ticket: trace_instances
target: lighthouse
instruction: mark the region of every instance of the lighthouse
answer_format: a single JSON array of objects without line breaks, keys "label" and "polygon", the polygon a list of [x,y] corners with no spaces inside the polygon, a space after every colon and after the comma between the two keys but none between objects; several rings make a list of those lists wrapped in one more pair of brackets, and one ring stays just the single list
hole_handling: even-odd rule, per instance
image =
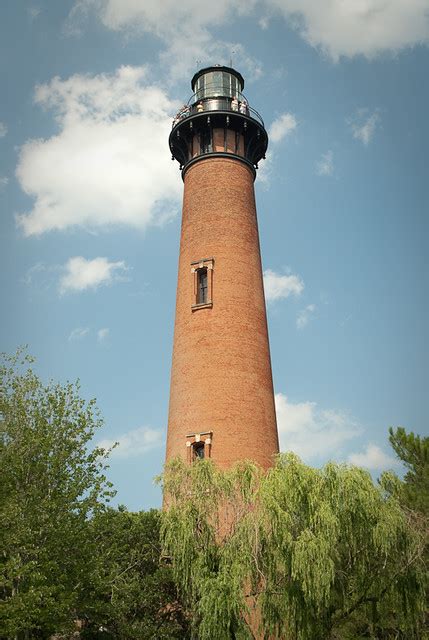
[{"label": "lighthouse", "polygon": [[262,118],[249,104],[243,94],[244,80],[239,72],[227,66],[213,66],[199,70],[191,80],[192,97],[175,117],[169,139],[172,158],[179,162],[184,185],[168,426],[166,461],[179,457],[191,464],[202,458],[210,458],[224,470],[239,460],[249,459],[268,469],[278,451],[278,440],[254,186],[259,161],[264,158],[268,144],[268,137]]}]

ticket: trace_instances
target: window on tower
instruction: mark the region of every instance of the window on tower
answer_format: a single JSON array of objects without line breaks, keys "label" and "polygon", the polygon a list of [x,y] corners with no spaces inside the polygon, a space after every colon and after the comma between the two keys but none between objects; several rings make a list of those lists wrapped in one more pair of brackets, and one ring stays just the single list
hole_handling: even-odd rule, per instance
[{"label": "window on tower", "polygon": [[211,456],[212,438],[213,434],[211,431],[207,431],[200,433],[195,433],[187,434],[186,439],[186,448],[187,452],[186,457],[188,463],[193,463],[199,460],[212,457]]},{"label": "window on tower", "polygon": [[207,302],[208,284],[207,267],[202,268],[197,270],[197,304],[206,304]]},{"label": "window on tower", "polygon": [[193,446],[193,459],[195,460],[204,459],[205,455],[205,447],[204,442],[196,442]]},{"label": "window on tower", "polygon": [[192,311],[203,308],[211,308],[213,305],[213,279],[214,259],[212,258],[195,261],[191,265],[191,272],[193,279],[193,284]]},{"label": "window on tower", "polygon": [[205,129],[200,132],[200,153],[203,154],[212,152],[212,141],[211,130],[209,129]]}]

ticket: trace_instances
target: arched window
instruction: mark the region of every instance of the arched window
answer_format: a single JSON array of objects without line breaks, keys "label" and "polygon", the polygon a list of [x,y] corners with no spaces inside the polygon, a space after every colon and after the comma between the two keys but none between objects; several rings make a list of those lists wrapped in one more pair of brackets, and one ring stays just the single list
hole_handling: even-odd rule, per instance
[{"label": "arched window", "polygon": [[204,442],[195,442],[193,446],[193,454],[194,460],[203,459],[204,459],[205,455],[205,449]]},{"label": "arched window", "polygon": [[187,439],[186,444],[187,452],[186,457],[189,464],[195,463],[199,460],[211,457],[212,435],[214,434],[210,431],[199,433],[193,433],[185,435]]}]

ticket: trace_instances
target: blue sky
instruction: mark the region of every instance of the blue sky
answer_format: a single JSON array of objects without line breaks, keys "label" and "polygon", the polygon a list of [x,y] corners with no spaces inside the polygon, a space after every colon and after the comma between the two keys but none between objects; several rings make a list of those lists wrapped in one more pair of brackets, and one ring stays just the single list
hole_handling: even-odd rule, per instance
[{"label": "blue sky", "polygon": [[168,404],[182,188],[178,164],[171,161],[167,141],[173,115],[190,94],[190,79],[199,67],[230,62],[244,75],[248,103],[262,114],[270,135],[269,152],[258,173],[256,190],[281,449],[295,451],[309,464],[319,465],[330,459],[366,465],[374,474],[396,465],[387,443],[388,425],[397,425],[427,435],[428,325],[428,183],[427,174],[428,122],[429,4],[427,0],[333,0],[328,5],[317,0],[220,0],[214,4],[193,0],[80,0],[28,2],[3,2],[0,11],[1,73],[0,132],[1,282],[2,291],[1,350],[10,352],[27,343],[42,377],[62,380],[80,378],[84,397],[96,397],[106,422],[97,442],[121,442],[111,459],[110,475],[118,491],[117,500],[132,509],[160,506],[160,493],[151,480],[162,469]]}]

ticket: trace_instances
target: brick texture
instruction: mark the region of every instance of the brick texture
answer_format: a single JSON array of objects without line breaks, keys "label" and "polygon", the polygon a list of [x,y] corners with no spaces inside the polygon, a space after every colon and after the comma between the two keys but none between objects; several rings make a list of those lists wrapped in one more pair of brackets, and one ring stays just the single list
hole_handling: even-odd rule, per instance
[{"label": "brick texture", "polygon": [[[211,458],[224,469],[240,459],[251,459],[267,469],[272,463],[273,455],[278,452],[278,442],[268,336],[252,170],[236,159],[207,157],[190,166],[185,175],[181,238],[178,278],[175,327],[166,458],[187,457],[186,434],[212,431]],[[194,278],[191,272],[191,262],[214,257],[213,280],[213,306],[194,310]]]}]

